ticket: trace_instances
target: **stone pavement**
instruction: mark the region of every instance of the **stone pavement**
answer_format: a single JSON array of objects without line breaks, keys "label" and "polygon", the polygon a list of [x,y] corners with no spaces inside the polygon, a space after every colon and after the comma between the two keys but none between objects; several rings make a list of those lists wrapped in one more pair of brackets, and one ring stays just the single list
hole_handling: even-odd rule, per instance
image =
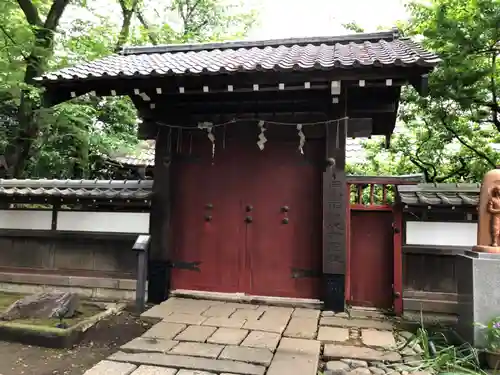
[{"label": "stone pavement", "polygon": [[172,298],[142,314],[146,318],[156,318],[160,321],[141,336],[122,346],[119,351],[87,371],[85,375],[225,375],[237,374],[248,375],[317,375],[319,370],[326,374],[405,374],[413,373],[411,364],[418,360],[419,347],[406,347],[401,351],[396,350],[409,337],[407,332],[397,333],[389,320],[352,318],[345,313],[335,314],[312,309],[269,306],[228,302],[181,298]]}]

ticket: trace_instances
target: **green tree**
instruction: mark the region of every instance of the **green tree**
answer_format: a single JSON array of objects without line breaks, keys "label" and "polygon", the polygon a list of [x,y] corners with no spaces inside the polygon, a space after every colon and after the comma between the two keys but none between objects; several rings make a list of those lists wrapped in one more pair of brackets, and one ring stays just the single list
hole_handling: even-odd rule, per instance
[{"label": "green tree", "polygon": [[[0,156],[0,167],[5,177],[93,177],[109,172],[104,161],[109,153],[119,149],[134,147],[136,141],[137,113],[129,98],[96,98],[87,95],[48,109],[41,106],[39,89],[34,86],[33,79],[48,70],[107,55],[127,44],[166,43],[212,40],[245,33],[254,18],[253,12],[245,13],[237,6],[222,6],[223,1],[213,0],[177,0],[173,1],[133,0],[3,0],[0,4],[0,62]],[[115,20],[111,16],[121,11],[121,20]],[[180,25],[173,25],[175,19],[181,19]]]},{"label": "green tree", "polygon": [[403,173],[422,172],[428,181],[438,182],[449,181],[480,181],[484,173],[498,163],[499,155],[492,145],[500,142],[499,91],[500,66],[499,62],[500,42],[500,0],[433,0],[429,2],[412,2],[407,6],[411,16],[409,22],[401,24],[403,33],[414,38],[422,38],[422,44],[427,48],[438,53],[443,61],[429,78],[429,95],[421,98],[413,89],[405,88],[402,94],[402,103],[398,120],[403,132],[394,136],[389,151],[383,152],[379,141],[369,141],[364,144],[368,155],[366,165],[351,166],[352,170],[362,173],[386,173],[394,170]]}]

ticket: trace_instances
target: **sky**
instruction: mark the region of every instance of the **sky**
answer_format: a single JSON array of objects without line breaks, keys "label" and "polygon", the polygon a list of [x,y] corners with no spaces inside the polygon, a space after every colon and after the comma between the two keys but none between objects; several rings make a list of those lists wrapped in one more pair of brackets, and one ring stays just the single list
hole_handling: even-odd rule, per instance
[{"label": "sky", "polygon": [[260,0],[256,7],[259,11],[259,24],[249,34],[249,39],[260,39],[319,36],[328,36],[345,34],[346,32],[341,25],[353,21],[362,27],[368,32],[375,31],[380,25],[388,29],[394,26],[396,21],[407,19],[403,0],[309,0],[305,1],[293,0]]}]

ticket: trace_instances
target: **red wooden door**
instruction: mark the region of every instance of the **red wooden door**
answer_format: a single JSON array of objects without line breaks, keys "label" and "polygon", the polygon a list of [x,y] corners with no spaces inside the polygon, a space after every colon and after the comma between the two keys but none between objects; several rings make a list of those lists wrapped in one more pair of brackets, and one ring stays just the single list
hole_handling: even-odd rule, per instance
[{"label": "red wooden door", "polygon": [[[173,261],[185,268],[174,267],[172,274],[172,289],[181,289],[224,292],[239,292],[256,295],[310,298],[319,298],[319,280],[317,273],[321,272],[321,163],[324,153],[322,142],[307,142],[304,156],[297,151],[298,142],[269,142],[263,152],[253,143],[235,139],[228,139],[223,147],[217,147],[213,161],[210,142],[204,137],[190,142],[191,155],[174,163],[174,191],[172,216],[173,238]],[[187,266],[198,261],[197,270],[187,269]],[[300,277],[294,279],[293,271]]]},{"label": "red wooden door", "polygon": [[393,216],[391,211],[361,211],[351,210],[351,255],[350,266],[351,288],[350,304],[354,306],[373,307],[384,309],[391,309],[393,304],[393,232],[392,228]]},{"label": "red wooden door", "polygon": [[323,151],[321,143],[310,141],[305,150],[305,156],[298,153],[297,142],[275,142],[269,143],[263,151],[257,150],[253,152],[251,174],[251,179],[248,184],[247,201],[253,208],[250,214],[252,221],[246,224],[246,249],[248,261],[248,282],[247,289],[249,294],[302,298],[319,298],[319,274],[321,269],[321,158]]},{"label": "red wooden door", "polygon": [[216,155],[212,160],[212,146],[208,139],[199,137],[190,140],[189,149],[182,152],[175,163],[174,174],[174,188],[172,217],[173,237],[173,255],[174,267],[172,271],[172,289],[180,289],[223,292],[239,292],[240,258],[242,253],[240,204],[233,193],[238,191],[237,182],[233,179],[236,175],[232,172],[235,165],[233,155],[229,155],[232,150],[218,149]]}]

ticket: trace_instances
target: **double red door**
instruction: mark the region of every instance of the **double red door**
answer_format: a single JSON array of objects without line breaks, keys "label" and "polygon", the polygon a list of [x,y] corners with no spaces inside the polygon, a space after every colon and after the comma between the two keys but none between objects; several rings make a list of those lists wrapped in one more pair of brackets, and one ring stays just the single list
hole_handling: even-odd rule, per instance
[{"label": "double red door", "polygon": [[321,160],[324,153],[321,142],[307,142],[304,156],[297,151],[298,142],[268,142],[264,150],[258,150],[257,145],[236,139],[226,141],[226,145],[217,147],[212,158],[212,146],[205,137],[191,142],[188,156],[183,151],[174,166],[174,189],[172,218],[173,230],[173,257],[172,285],[173,289],[181,289],[301,298],[318,298],[319,284],[318,275],[321,271],[321,230],[322,226],[321,205]]}]

